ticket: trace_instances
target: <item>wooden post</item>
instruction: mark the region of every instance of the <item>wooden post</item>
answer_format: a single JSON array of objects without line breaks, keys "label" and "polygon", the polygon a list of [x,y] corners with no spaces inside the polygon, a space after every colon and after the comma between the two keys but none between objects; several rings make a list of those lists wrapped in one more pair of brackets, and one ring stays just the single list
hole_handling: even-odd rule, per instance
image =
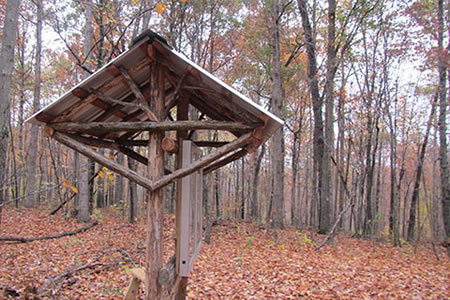
[{"label": "wooden post", "polygon": [[[157,300],[162,299],[163,294],[163,290],[159,280],[159,272],[162,267],[163,257],[163,209],[164,205],[163,188],[148,192],[147,211],[147,237],[145,279],[146,296],[145,299],[150,300]],[[150,89],[151,95],[150,108],[159,120],[163,117],[165,109],[164,103],[165,95],[163,67],[156,62],[150,65]],[[154,181],[160,178],[164,175],[164,153],[160,145],[165,133],[158,131],[149,131],[148,169],[149,179]]]},{"label": "wooden post", "polygon": [[[183,300],[186,298],[187,292],[188,277],[182,277],[178,276],[179,264],[180,243],[181,237],[180,239],[181,215],[181,210],[180,212],[182,194],[181,193],[182,189],[181,182],[181,178],[177,182],[176,215],[176,232],[177,236],[176,245],[176,270],[179,283],[177,286],[177,289],[174,293],[176,300]],[[177,121],[188,120],[189,116],[189,101],[184,98],[180,98],[178,102],[177,111]],[[182,168],[183,163],[182,160],[183,142],[188,136],[187,130],[181,130],[177,132],[178,149],[177,162],[178,169]]]}]

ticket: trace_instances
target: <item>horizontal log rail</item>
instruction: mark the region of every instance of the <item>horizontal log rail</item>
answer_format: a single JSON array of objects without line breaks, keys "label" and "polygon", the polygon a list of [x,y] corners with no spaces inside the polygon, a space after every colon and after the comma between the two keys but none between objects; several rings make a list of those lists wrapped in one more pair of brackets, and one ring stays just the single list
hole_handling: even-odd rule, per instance
[{"label": "horizontal log rail", "polygon": [[57,131],[69,133],[86,133],[94,131],[95,132],[101,134],[120,131],[133,131],[150,130],[148,131],[156,130],[165,131],[188,130],[199,130],[203,129],[210,130],[225,130],[239,132],[245,132],[253,130],[255,126],[234,122],[210,121],[177,121],[173,122],[167,121],[161,122],[96,122],[86,123],[70,122],[52,123],[47,125]]},{"label": "horizontal log rail", "polygon": [[[223,146],[229,143],[228,141],[208,141],[196,140],[192,140],[192,142],[197,145],[195,146],[202,147],[210,147],[215,148]],[[147,147],[150,141],[146,140],[128,140],[124,141],[120,140],[117,142],[119,145],[126,146],[134,146],[143,147],[143,146]]]},{"label": "horizontal log rail", "polygon": [[91,159],[100,164],[136,183],[149,190],[149,191],[153,191],[163,187],[175,180],[193,173],[200,169],[208,166],[212,164],[217,160],[231,152],[247,146],[251,143],[251,133],[247,133],[233,141],[223,146],[203,157],[199,160],[192,163],[185,167],[172,172],[153,182],[138,173],[111,160],[98,153],[94,150],[64,133],[47,128],[45,129],[46,134],[59,142]]}]

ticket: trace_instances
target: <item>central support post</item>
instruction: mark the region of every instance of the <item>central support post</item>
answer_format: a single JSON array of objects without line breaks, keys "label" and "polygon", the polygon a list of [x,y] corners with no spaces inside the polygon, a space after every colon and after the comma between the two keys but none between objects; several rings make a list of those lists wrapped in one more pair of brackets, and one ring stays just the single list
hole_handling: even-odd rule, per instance
[{"label": "central support post", "polygon": [[[145,287],[147,300],[158,300],[163,298],[163,289],[159,281],[159,272],[163,265],[163,224],[164,218],[163,214],[164,202],[164,197],[163,188],[148,192],[147,211],[147,234]],[[155,114],[156,118],[161,121],[164,116],[165,108],[165,102],[164,104],[165,94],[164,71],[162,66],[155,61],[150,67],[150,75],[151,109]],[[154,181],[164,176],[164,154],[161,145],[162,140],[164,136],[163,132],[149,131],[149,138],[148,161],[148,174],[150,181]]]}]

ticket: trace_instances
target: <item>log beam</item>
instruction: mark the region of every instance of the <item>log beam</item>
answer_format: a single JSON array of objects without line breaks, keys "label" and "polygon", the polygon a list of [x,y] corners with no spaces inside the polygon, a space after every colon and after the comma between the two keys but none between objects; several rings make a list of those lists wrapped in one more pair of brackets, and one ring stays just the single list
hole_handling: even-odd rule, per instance
[{"label": "log beam", "polygon": [[100,91],[94,89],[90,89],[90,92],[95,95],[101,100],[105,102],[107,102],[114,105],[119,105],[129,107],[138,108],[142,110],[147,113],[148,116],[154,116],[153,112],[151,111],[147,105],[141,103],[129,102],[118,100],[105,94]]},{"label": "log beam", "polygon": [[119,70],[122,75],[125,79],[128,85],[132,91],[135,95],[138,101],[142,106],[146,106],[147,108],[145,111],[147,114],[150,120],[155,121],[159,120],[158,119],[151,109],[149,107],[149,103],[147,102],[145,97],[140,89],[138,85],[133,79],[126,69],[122,68],[119,68]]},{"label": "log beam", "polygon": [[[98,153],[89,147],[77,141],[65,134],[57,131],[53,131],[52,138],[72,149],[82,154],[98,163],[123,176],[149,190],[153,190],[152,186],[152,182],[148,179],[140,175],[136,172],[121,165],[109,159]],[[51,132],[50,130],[45,132]]]},{"label": "log beam", "polygon": [[216,151],[212,152],[207,155],[183,168],[178,169],[170,174],[163,177],[153,182],[152,188],[159,189],[165,186],[174,180],[178,179],[193,173],[198,170],[207,166],[216,160],[237,149],[242,148],[246,146],[251,142],[249,139],[251,135],[250,133],[247,133],[230,143],[217,149]]},{"label": "log beam", "polygon": [[[175,90],[173,94],[174,95],[172,99],[166,104],[165,109],[165,116],[167,117],[171,109],[177,104],[180,91],[183,85],[188,73],[186,72],[185,72],[178,81],[178,82],[175,87]],[[173,82],[173,80],[169,74],[166,74],[169,80],[169,82]]]},{"label": "log beam", "polygon": [[164,151],[170,153],[177,153],[178,151],[178,145],[176,141],[172,138],[168,137],[164,137],[162,141],[162,145],[161,146]]},{"label": "log beam", "polygon": [[166,121],[161,122],[97,122],[85,123],[71,122],[53,123],[47,125],[60,132],[79,133],[86,133],[92,131],[99,133],[107,133],[121,131],[139,131],[143,130],[154,131],[198,130],[202,129],[217,130],[225,130],[239,132],[246,132],[254,129],[254,126],[236,122],[206,121],[178,121],[174,122]]},{"label": "log beam", "polygon": [[248,149],[242,149],[238,151],[222,159],[223,160],[216,161],[203,170],[203,175],[206,175],[240,158],[244,156],[248,153]]},{"label": "log beam", "polygon": [[[211,141],[193,140],[192,142],[198,147],[209,147],[214,148],[221,147],[229,143],[228,141]],[[125,146],[135,146],[140,147],[147,146],[148,144],[148,140],[127,140],[125,141],[118,141],[119,144]]]},{"label": "log beam", "polygon": [[193,141],[194,144],[199,147],[209,147],[214,148],[221,147],[228,144],[230,142],[224,141]]}]

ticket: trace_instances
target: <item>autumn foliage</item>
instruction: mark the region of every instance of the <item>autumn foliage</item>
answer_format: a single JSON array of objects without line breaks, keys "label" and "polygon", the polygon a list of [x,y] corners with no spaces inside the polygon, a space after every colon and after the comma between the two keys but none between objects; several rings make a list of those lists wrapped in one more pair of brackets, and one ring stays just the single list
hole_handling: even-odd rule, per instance
[{"label": "autumn foliage", "polygon": [[[314,250],[322,236],[316,236],[311,241],[311,233],[289,229],[277,231],[275,240],[274,232],[254,223],[244,222],[219,221],[219,225],[213,227],[210,245],[204,244],[189,280],[188,295],[190,299],[386,299],[447,299],[450,295],[448,288],[450,265],[442,249],[437,249],[441,260],[437,261],[430,246],[419,245],[394,248],[383,242],[353,239],[342,234],[336,237],[333,244],[318,251]],[[23,299],[27,291],[39,291],[41,299],[122,299],[130,279],[129,268],[144,265],[145,220],[141,219],[135,224],[127,224],[119,211],[111,209],[95,212],[100,224],[81,234],[64,238],[20,244],[0,242],[2,253],[0,260],[0,280],[1,298],[11,294]],[[46,211],[39,209],[24,210],[6,209],[0,235],[35,237],[73,230],[80,227],[74,220],[60,215],[49,217]],[[166,215],[164,239],[166,250],[173,244],[174,216]],[[87,267],[63,277],[57,276],[83,266]]]}]

